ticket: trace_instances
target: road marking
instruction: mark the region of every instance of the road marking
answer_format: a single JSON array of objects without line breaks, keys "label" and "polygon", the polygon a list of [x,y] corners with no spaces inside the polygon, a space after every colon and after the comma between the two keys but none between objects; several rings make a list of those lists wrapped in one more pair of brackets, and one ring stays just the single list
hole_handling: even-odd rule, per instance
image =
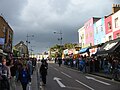
[{"label": "road marking", "polygon": [[90,79],[98,82],[106,85],[111,85],[111,84],[98,80],[92,77],[86,76],[84,76],[88,79]]},{"label": "road marking", "polygon": [[87,85],[83,83],[78,80],[74,80],[77,82],[90,89],[90,90],[94,90],[94,89]]},{"label": "road marking", "polygon": [[54,77],[53,80],[56,80],[60,87],[67,87],[59,81],[61,80],[61,79],[57,77]]},{"label": "road marking", "polygon": [[80,90],[84,90],[82,88],[72,87],[67,86],[65,87],[69,89]]},{"label": "road marking", "polygon": [[60,71],[56,68],[53,68],[57,71]]},{"label": "road marking", "polygon": [[63,72],[61,72],[61,73],[70,78],[73,78],[71,76]]},{"label": "road marking", "polygon": [[60,71],[58,69],[50,65],[48,66],[56,70],[56,71]]}]

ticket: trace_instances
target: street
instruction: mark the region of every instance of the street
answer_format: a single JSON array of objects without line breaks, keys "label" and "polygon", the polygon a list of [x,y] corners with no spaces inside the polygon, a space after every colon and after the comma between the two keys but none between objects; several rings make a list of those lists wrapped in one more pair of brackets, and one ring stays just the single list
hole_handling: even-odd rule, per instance
[{"label": "street", "polygon": [[[63,65],[60,67],[59,68],[58,64],[53,63],[49,63],[48,68],[47,83],[45,86],[42,86],[41,83],[41,78],[40,81],[40,86],[39,84],[40,90],[62,90],[60,89],[67,90],[120,90],[120,82],[113,81],[111,80],[96,76],[89,74],[82,73],[77,70],[72,69]],[[40,63],[38,63],[38,67],[40,67]]]}]

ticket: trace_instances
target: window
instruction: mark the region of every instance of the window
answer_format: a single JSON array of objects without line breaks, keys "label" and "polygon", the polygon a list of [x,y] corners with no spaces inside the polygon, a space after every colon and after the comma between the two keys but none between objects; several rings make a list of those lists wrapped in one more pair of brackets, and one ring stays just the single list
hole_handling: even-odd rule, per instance
[{"label": "window", "polygon": [[92,32],[90,32],[90,37],[92,37]]},{"label": "window", "polygon": [[96,34],[98,34],[98,27],[96,27]]},{"label": "window", "polygon": [[82,34],[82,39],[84,39],[84,34]]},{"label": "window", "polygon": [[103,30],[103,26],[101,24],[100,28],[101,26],[101,33]]},{"label": "window", "polygon": [[116,36],[116,38],[119,38],[120,37],[120,33],[117,33]]},{"label": "window", "polygon": [[111,22],[108,22],[108,29],[111,29]]},{"label": "window", "polygon": [[86,34],[86,39],[88,39],[88,34]]},{"label": "window", "polygon": [[112,36],[109,36],[109,41],[112,40]]},{"label": "window", "polygon": [[118,26],[118,18],[119,17],[115,18],[115,28],[119,27]]}]

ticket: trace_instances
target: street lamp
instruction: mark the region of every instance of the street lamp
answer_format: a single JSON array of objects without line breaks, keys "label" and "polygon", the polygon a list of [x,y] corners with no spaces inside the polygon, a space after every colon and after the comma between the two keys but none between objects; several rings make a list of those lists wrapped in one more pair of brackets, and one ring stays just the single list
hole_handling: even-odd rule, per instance
[{"label": "street lamp", "polygon": [[27,42],[27,48],[29,43],[30,45],[30,41],[27,39],[30,37],[34,37],[34,35],[29,35],[27,34],[26,38],[27,36],[26,44]]},{"label": "street lamp", "polygon": [[60,36],[58,39],[59,42],[60,40],[60,45],[62,45],[62,38],[63,40],[62,36],[62,32],[61,31],[59,32],[54,32],[54,34],[59,34]]},{"label": "street lamp", "polygon": [[27,37],[26,35],[27,39],[26,42],[28,50],[28,56],[29,54],[29,49],[28,44],[30,44],[29,37],[34,37],[34,35],[28,35],[27,33]]}]

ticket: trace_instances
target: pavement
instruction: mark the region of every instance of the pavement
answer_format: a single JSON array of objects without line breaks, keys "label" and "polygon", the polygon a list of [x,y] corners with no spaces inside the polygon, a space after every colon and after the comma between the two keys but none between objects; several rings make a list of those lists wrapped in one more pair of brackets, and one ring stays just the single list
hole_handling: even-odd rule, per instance
[{"label": "pavement", "polygon": [[[38,90],[37,75],[36,70],[33,72],[31,83],[32,84],[28,84],[27,89],[28,90]],[[20,82],[18,82],[20,81],[16,82],[16,90],[23,90]]]}]

